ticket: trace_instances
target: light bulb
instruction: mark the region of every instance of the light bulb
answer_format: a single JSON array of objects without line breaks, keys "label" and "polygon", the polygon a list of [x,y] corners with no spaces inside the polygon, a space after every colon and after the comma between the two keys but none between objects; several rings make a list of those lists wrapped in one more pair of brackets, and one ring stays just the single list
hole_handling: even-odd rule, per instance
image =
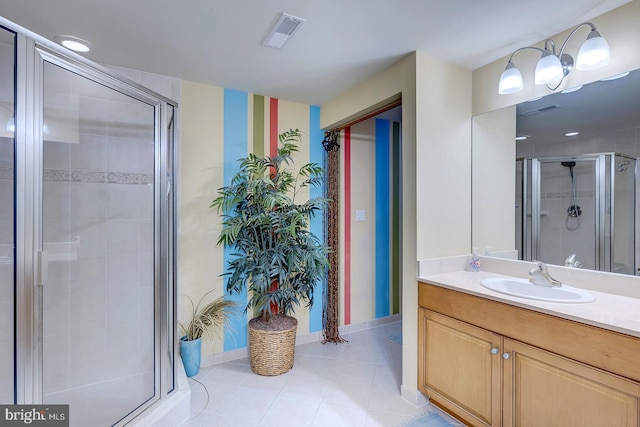
[{"label": "light bulb", "polygon": [[521,72],[518,70],[512,62],[509,62],[506,68],[501,75],[499,82],[499,94],[509,94],[517,92],[523,89],[523,80]]},{"label": "light bulb", "polygon": [[564,77],[563,68],[559,58],[552,54],[550,50],[546,49],[536,66],[535,73],[535,84],[541,85],[558,82]]},{"label": "light bulb", "polygon": [[610,63],[610,53],[608,43],[596,30],[592,30],[580,49],[576,61],[576,70],[589,70],[599,68]]}]

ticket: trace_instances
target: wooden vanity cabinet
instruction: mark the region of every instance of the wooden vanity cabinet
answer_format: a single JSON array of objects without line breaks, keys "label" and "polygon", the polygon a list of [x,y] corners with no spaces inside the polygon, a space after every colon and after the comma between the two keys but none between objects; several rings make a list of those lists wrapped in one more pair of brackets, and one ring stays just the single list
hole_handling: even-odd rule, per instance
[{"label": "wooden vanity cabinet", "polygon": [[[550,322],[547,315],[431,285],[419,283],[419,387],[431,400],[469,425],[478,426],[572,426],[589,427],[640,426],[640,384],[633,369],[625,376],[619,374],[628,369],[627,361],[637,361],[640,356],[640,339],[554,317],[559,323]],[[563,352],[575,354],[584,353],[583,359],[595,360],[607,354],[606,366],[613,367],[616,373],[608,372],[597,366],[567,357]],[[594,330],[607,332],[595,338],[602,348],[596,351],[581,347],[592,345]],[[549,340],[547,336],[565,342],[550,351],[543,346]],[[562,326],[565,321],[570,329],[578,327],[578,332],[565,332]],[[527,321],[527,326],[517,325],[523,318],[517,315],[521,310]],[[582,334],[583,339],[567,343],[575,335]],[[536,316],[540,316],[539,325],[535,325]],[[488,330],[487,325],[493,326],[497,331]],[[572,350],[563,350],[567,344]],[[611,340],[602,340],[609,335]]]},{"label": "wooden vanity cabinet", "polygon": [[419,342],[421,390],[427,394],[431,400],[470,423],[484,426],[499,425],[501,402],[501,358],[499,354],[502,344],[502,337],[491,332],[428,310],[420,308],[420,338]]}]

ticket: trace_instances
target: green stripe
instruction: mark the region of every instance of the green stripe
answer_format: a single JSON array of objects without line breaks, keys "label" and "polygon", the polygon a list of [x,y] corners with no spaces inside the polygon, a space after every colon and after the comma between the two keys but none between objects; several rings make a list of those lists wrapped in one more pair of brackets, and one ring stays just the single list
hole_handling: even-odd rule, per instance
[{"label": "green stripe", "polygon": [[254,94],[253,97],[254,101],[253,106],[253,153],[259,157],[264,157],[264,145],[265,123],[265,117],[264,96]]},{"label": "green stripe", "polygon": [[[264,96],[253,94],[253,130],[252,153],[259,157],[264,157],[265,122],[265,101]],[[258,317],[260,313],[255,307],[253,313],[253,317]]]},{"label": "green stripe", "polygon": [[392,269],[391,273],[392,291],[392,314],[400,314],[400,307],[401,257],[400,245],[401,225],[400,221],[401,217],[400,194],[401,188],[401,158],[400,135],[400,122],[393,122],[392,139],[392,211],[391,215],[392,219],[392,235],[391,239],[392,251]]}]

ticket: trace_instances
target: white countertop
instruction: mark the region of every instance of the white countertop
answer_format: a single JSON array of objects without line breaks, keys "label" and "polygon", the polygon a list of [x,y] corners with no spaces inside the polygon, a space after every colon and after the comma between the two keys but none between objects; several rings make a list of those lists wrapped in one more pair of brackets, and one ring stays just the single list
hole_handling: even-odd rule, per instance
[{"label": "white countertop", "polygon": [[427,282],[453,290],[528,309],[614,331],[634,336],[640,338],[640,299],[588,290],[595,298],[595,302],[585,303],[556,303],[527,299],[508,295],[493,291],[484,287],[479,283],[482,279],[494,277],[513,277],[493,272],[483,271],[477,272],[456,271],[445,273],[420,276],[417,280]]}]

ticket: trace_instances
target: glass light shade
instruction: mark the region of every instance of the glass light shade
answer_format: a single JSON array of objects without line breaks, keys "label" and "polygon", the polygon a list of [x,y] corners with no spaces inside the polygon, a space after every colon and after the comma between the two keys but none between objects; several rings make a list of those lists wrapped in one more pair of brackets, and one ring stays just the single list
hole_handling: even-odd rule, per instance
[{"label": "glass light shade", "polygon": [[559,58],[551,53],[547,50],[537,63],[535,71],[535,84],[542,85],[557,82],[563,78],[564,76],[562,65]]},{"label": "glass light shade", "polygon": [[610,60],[610,53],[607,41],[596,32],[595,30],[596,36],[591,36],[594,32],[593,30],[580,49],[576,61],[576,70],[589,70],[598,68],[609,64]]},{"label": "glass light shade", "polygon": [[506,68],[501,75],[499,82],[499,94],[509,94],[517,92],[523,89],[523,80],[521,72],[513,65],[510,61]]}]

